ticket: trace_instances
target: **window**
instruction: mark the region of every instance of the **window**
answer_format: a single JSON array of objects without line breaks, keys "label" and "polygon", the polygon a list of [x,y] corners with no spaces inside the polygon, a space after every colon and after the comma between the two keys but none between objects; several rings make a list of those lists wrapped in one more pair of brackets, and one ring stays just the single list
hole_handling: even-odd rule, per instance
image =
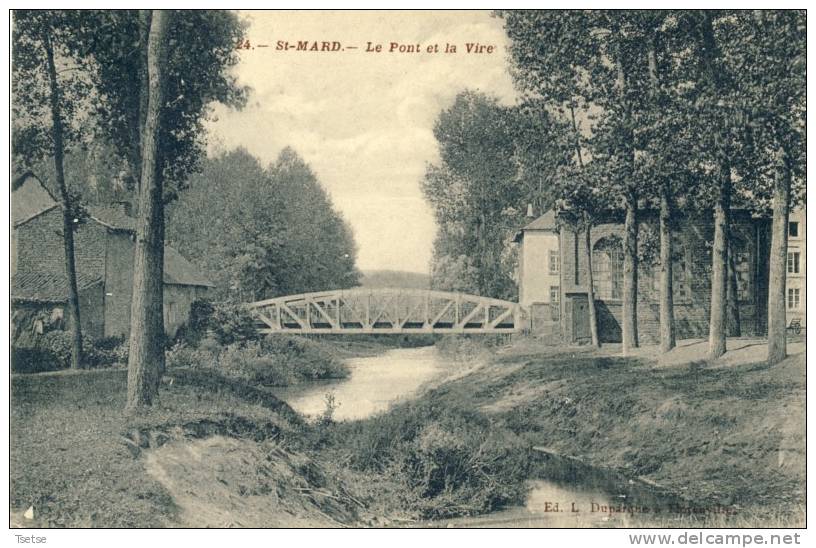
[{"label": "window", "polygon": [[559,286],[550,286],[549,292],[550,300],[551,303],[559,303],[559,294],[560,296]]},{"label": "window", "polygon": [[750,301],[752,298],[751,267],[752,263],[748,243],[743,239],[734,235],[730,249],[734,254],[734,265],[737,289],[737,297],[739,301]]},{"label": "window", "polygon": [[800,251],[793,251],[788,253],[787,258],[787,272],[793,274],[800,274]]},{"label": "window", "polygon": [[[672,263],[672,276],[673,298],[675,302],[686,302],[690,299],[690,295],[686,262],[686,249],[682,242],[676,240],[673,242]],[[661,266],[659,263],[651,267],[652,290],[653,294],[652,297],[656,302],[660,297]]]},{"label": "window", "polygon": [[557,250],[549,250],[548,254],[548,258],[549,274],[558,274],[560,265],[559,260],[559,255]]},{"label": "window", "polygon": [[799,235],[799,222],[795,221],[790,221],[788,224],[788,236],[791,238],[797,238]]},{"label": "window", "polygon": [[614,237],[605,237],[595,243],[592,254],[592,264],[593,284],[596,298],[618,300],[622,298],[623,276],[623,250],[620,238]]},{"label": "window", "polygon": [[788,288],[788,309],[794,310],[799,308],[800,304],[800,288]]}]

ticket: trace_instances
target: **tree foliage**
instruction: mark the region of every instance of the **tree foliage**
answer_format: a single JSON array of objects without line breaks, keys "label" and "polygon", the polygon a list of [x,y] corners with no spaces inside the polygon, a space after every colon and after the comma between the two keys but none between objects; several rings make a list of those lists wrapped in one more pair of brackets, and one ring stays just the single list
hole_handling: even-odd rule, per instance
[{"label": "tree foliage", "polygon": [[[161,108],[162,125],[158,137],[160,151],[159,174],[165,182],[165,201],[176,198],[186,179],[204,155],[207,134],[204,125],[215,102],[237,107],[244,105],[247,90],[237,84],[235,76],[229,69],[239,61],[235,46],[244,35],[246,25],[232,12],[225,10],[174,10],[170,20],[164,99]],[[143,10],[89,10],[78,13],[90,30],[84,42],[84,68],[95,89],[97,99],[91,107],[102,138],[112,146],[128,170],[122,177],[131,189],[139,179],[141,133],[146,109],[144,86],[146,78],[147,31],[150,25],[150,13]]]},{"label": "tree foliage", "polygon": [[434,249],[433,270],[433,285],[442,289],[466,291],[499,298],[514,298],[516,289],[513,277],[516,259],[510,242],[524,218],[524,204],[533,199],[543,207],[551,205],[540,199],[540,190],[550,183],[550,170],[562,159],[546,145],[546,134],[551,131],[548,113],[530,106],[523,108],[501,106],[496,99],[477,92],[466,91],[459,94],[451,107],[441,113],[435,125],[434,133],[439,145],[440,161],[427,167],[422,190],[434,209],[439,230]]},{"label": "tree foliage", "polygon": [[333,208],[327,194],[308,165],[290,148],[281,151],[277,161],[265,168],[244,149],[224,152],[203,162],[200,170],[191,177],[189,187],[168,210],[167,239],[169,243],[185,251],[186,255],[203,269],[216,284],[217,297],[247,301],[281,295],[336,288],[348,288],[358,284],[360,274],[355,267],[356,249],[351,228]]}]

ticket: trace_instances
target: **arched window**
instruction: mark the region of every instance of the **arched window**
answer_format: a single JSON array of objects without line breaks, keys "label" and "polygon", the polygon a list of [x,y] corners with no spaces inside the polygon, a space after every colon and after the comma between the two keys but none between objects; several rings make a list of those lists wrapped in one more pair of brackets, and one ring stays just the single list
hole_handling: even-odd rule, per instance
[{"label": "arched window", "polygon": [[596,298],[607,300],[618,300],[622,298],[623,278],[623,247],[620,238],[612,236],[599,239],[593,247],[592,258],[593,286]]}]

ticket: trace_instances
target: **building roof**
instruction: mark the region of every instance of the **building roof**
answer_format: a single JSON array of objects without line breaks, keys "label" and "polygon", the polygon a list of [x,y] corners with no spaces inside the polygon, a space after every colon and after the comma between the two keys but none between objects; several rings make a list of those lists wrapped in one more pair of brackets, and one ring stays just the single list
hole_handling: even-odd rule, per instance
[{"label": "building roof", "polygon": [[120,230],[135,231],[135,219],[127,215],[122,206],[92,206],[88,208],[90,216],[102,224],[114,230]]},{"label": "building roof", "polygon": [[58,203],[32,172],[27,171],[12,178],[12,190],[11,203],[12,225],[15,226],[44,212],[58,206]]},{"label": "building roof", "polygon": [[524,230],[556,230],[556,216],[554,210],[549,210],[521,229]]},{"label": "building roof", "polygon": [[557,231],[556,219],[556,215],[553,210],[549,210],[525,226],[515,234],[513,241],[518,244],[523,238],[523,233],[526,231]]},{"label": "building roof", "polygon": [[[57,273],[43,272],[28,272],[15,274],[11,279],[10,296],[12,301],[44,302],[57,303],[67,302],[68,288],[67,277],[64,272]],[[77,271],[77,286],[80,291],[102,282],[100,276],[93,276]]]},{"label": "building roof", "polygon": [[169,284],[214,287],[213,283],[200,273],[200,269],[193,265],[176,250],[169,246],[165,246],[164,257],[164,283]]}]

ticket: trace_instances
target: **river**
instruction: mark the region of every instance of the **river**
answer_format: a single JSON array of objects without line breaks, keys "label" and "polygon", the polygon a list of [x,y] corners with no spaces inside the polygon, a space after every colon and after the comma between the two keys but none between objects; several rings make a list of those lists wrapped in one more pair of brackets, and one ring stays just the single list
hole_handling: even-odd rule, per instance
[{"label": "river", "polygon": [[[426,527],[594,527],[665,526],[685,519],[670,508],[684,504],[674,497],[653,489],[648,485],[587,466],[574,459],[557,456],[545,451],[536,451],[535,478],[530,480],[530,492],[524,506],[512,507],[486,515],[421,523]],[[341,380],[320,382],[275,390],[275,394],[305,416],[316,417],[326,409],[328,393],[333,396],[335,408],[333,419],[338,420],[359,420],[388,409],[392,403],[416,396],[423,386],[443,378],[453,368],[435,347],[393,349],[376,356],[349,359],[350,376]]]},{"label": "river", "polygon": [[323,381],[274,390],[275,395],[286,401],[293,409],[309,417],[317,416],[326,409],[327,395],[331,394],[334,398],[335,411],[333,416],[334,420],[358,420],[386,410],[393,403],[416,394],[422,385],[443,375],[445,371],[444,361],[436,348],[431,346],[418,348],[396,348],[376,356],[347,359],[350,374],[348,378],[332,381]]}]

